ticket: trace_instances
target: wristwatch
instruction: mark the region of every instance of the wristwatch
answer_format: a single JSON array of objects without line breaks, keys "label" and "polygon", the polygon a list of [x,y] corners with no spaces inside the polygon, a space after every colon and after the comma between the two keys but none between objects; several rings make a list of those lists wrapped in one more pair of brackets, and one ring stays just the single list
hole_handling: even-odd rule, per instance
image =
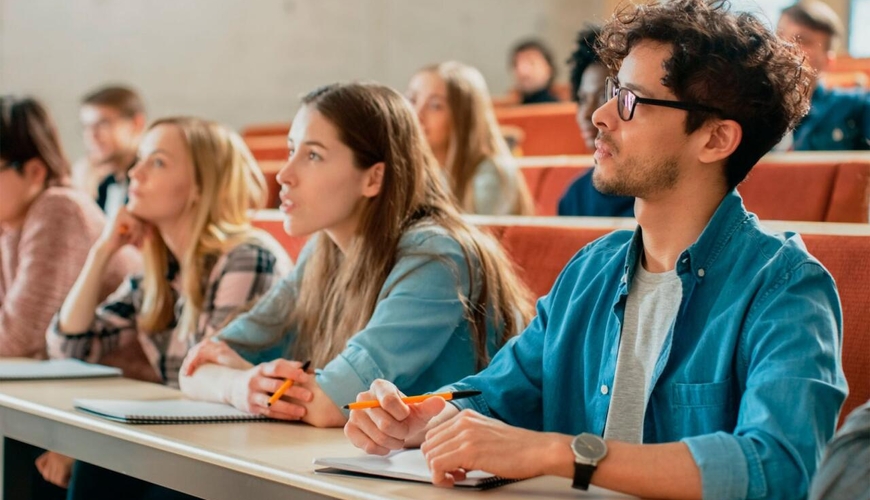
[{"label": "wristwatch", "polygon": [[595,471],[599,462],[607,455],[607,447],[605,441],[600,437],[596,435],[588,433],[582,433],[574,438],[571,444],[572,450],[575,456],[575,467],[572,487],[577,489],[588,490],[592,475]]}]

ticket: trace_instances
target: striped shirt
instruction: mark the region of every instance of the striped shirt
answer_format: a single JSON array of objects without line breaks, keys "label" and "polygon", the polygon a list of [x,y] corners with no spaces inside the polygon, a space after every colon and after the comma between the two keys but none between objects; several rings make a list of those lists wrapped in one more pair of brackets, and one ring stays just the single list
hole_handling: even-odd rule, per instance
[{"label": "striped shirt", "polygon": [[171,266],[169,277],[172,284],[175,315],[168,328],[158,332],[146,332],[138,329],[137,320],[143,304],[143,275],[132,275],[103,303],[97,308],[94,320],[87,332],[65,334],[59,330],[57,315],[52,322],[48,336],[48,350],[51,357],[74,358],[95,362],[105,355],[130,343],[138,342],[159,379],[173,387],[178,387],[178,372],[189,349],[198,342],[211,336],[244,308],[250,305],[262,295],[290,269],[289,260],[276,241],[267,246],[260,243],[243,243],[215,260],[203,290],[203,301],[196,331],[191,335],[183,336],[176,326],[184,305],[184,298],[180,293],[180,274],[177,266]]}]

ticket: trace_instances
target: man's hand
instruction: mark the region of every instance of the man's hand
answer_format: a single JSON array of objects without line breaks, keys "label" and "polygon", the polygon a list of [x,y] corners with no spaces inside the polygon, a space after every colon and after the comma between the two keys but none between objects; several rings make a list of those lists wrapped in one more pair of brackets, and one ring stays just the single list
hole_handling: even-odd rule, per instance
[{"label": "man's hand", "polygon": [[480,470],[506,478],[525,478],[548,474],[561,475],[571,477],[574,459],[570,446],[572,436],[531,431],[508,425],[498,420],[484,416],[471,410],[464,410],[455,417],[435,427],[428,432],[421,448],[432,472],[432,482],[439,486],[453,486],[455,482],[464,480],[467,471]]},{"label": "man's hand", "polygon": [[400,400],[404,395],[393,384],[384,380],[375,380],[368,391],[358,394],[357,401],[365,401],[376,400],[380,402],[380,408],[351,411],[349,419],[344,429],[345,434],[354,445],[370,454],[386,455],[389,451],[418,445],[423,432],[431,419],[445,411],[456,410],[451,406],[445,407],[446,403],[442,398],[436,397],[428,399],[421,403],[408,405]]}]

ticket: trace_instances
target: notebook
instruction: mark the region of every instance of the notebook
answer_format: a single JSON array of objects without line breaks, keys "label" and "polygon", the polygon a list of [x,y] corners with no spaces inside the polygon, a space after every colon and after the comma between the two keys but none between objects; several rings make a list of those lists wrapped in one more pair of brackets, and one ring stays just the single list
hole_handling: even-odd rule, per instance
[{"label": "notebook", "polygon": [[124,400],[102,399],[77,399],[73,402],[75,409],[114,421],[131,424],[177,424],[255,421],[272,420],[265,416],[250,414],[225,404],[181,399],[157,400]]},{"label": "notebook", "polygon": [[[322,458],[314,460],[314,464],[325,468],[314,470],[318,473],[345,475],[404,480],[427,483],[431,483],[431,474],[426,461],[420,449],[408,449],[394,452],[386,456],[364,456],[340,458]],[[518,481],[514,479],[506,479],[481,471],[472,471],[467,473],[466,480],[455,483],[456,487],[487,489]]]},{"label": "notebook", "polygon": [[42,361],[30,363],[18,362],[0,362],[0,381],[41,380],[116,377],[122,376],[122,369],[100,365],[87,363],[73,359]]}]

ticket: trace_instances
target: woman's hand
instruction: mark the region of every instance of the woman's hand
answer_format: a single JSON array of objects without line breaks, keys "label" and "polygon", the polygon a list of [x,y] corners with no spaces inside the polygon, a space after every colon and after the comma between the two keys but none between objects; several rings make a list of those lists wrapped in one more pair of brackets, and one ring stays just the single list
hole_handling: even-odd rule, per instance
[{"label": "woman's hand", "polygon": [[112,255],[119,249],[125,245],[130,244],[138,247],[142,246],[146,238],[152,234],[153,228],[150,224],[136,217],[124,206],[119,209],[111,223],[107,224],[96,246],[102,250],[105,254]]},{"label": "woman's hand", "polygon": [[204,364],[215,364],[239,370],[247,370],[254,366],[244,359],[225,342],[220,340],[216,336],[202,341],[189,350],[188,354],[185,358],[180,371],[183,376],[192,376],[195,371]]},{"label": "woman's hand", "polygon": [[[301,362],[279,359],[270,362],[258,365],[244,372],[236,379],[230,398],[231,404],[237,408],[255,414],[261,414],[272,418],[284,420],[301,420],[306,414],[306,407],[301,403],[308,403],[313,399],[313,393],[304,386],[314,381],[314,375],[303,372]],[[294,380],[294,384],[274,404],[269,405],[269,399],[284,383],[288,379]]]}]

